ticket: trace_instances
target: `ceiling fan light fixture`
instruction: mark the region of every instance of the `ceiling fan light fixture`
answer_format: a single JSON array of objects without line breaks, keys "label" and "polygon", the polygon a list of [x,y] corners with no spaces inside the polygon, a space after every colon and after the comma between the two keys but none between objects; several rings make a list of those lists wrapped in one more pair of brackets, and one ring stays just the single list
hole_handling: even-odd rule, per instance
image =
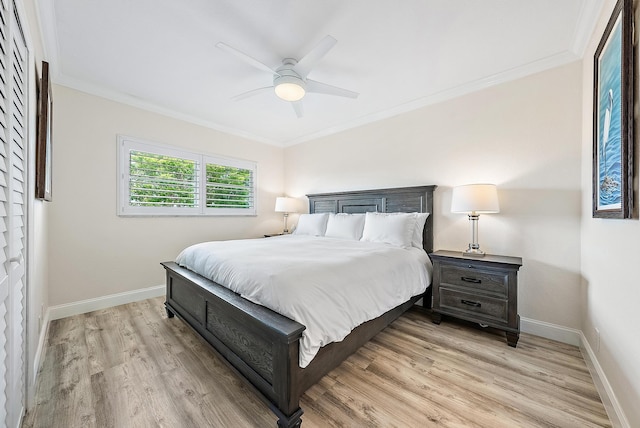
[{"label": "ceiling fan light fixture", "polygon": [[283,100],[292,102],[301,100],[305,96],[306,92],[303,80],[292,76],[282,76],[275,79],[274,84],[274,89],[277,96]]}]

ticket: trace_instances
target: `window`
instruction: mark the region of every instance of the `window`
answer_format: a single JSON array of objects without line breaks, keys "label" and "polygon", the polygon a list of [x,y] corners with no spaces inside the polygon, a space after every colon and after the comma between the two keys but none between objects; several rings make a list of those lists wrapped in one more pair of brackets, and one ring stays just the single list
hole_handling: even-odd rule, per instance
[{"label": "window", "polygon": [[118,136],[119,191],[118,200],[118,215],[128,216],[141,215],[168,215],[172,216],[185,215],[255,215],[256,163],[248,161],[204,155],[123,136]]}]

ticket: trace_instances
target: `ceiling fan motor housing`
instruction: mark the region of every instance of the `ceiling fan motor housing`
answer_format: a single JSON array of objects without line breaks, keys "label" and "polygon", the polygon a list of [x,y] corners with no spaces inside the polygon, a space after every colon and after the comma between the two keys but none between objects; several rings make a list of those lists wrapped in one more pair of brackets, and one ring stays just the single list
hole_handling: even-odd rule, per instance
[{"label": "ceiling fan motor housing", "polygon": [[298,101],[304,97],[306,92],[306,84],[304,80],[294,69],[297,62],[295,59],[288,58],[283,60],[283,65],[278,68],[274,77],[273,82],[276,95],[280,98],[287,101]]}]

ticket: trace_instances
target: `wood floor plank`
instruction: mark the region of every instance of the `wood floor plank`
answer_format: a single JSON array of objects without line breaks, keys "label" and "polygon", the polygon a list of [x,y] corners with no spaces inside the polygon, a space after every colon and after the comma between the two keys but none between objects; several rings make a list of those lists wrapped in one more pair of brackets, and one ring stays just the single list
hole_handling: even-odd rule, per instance
[{"label": "wood floor plank", "polygon": [[[487,343],[484,347],[467,342],[464,346],[455,348],[449,337],[442,337],[434,334],[428,339],[433,345],[429,352],[433,354],[435,359],[444,360],[460,367],[467,367],[477,373],[482,373],[478,368],[483,368],[485,373],[496,373],[506,377],[519,375],[528,380],[531,385],[537,385],[544,390],[548,388],[550,384],[560,388],[565,388],[569,384],[570,389],[579,391],[583,396],[591,397],[598,400],[597,393],[591,381],[584,378],[581,373],[577,377],[575,372],[566,367],[546,364],[542,357],[537,365],[527,355],[519,353],[519,349],[502,346],[490,348],[492,352],[488,352]],[[381,341],[393,333],[394,341],[388,341],[397,348],[402,346],[409,347],[417,340],[415,335],[400,331],[391,333],[391,329],[381,332],[373,341]]]},{"label": "wood floor plank", "polygon": [[150,428],[159,426],[152,414],[148,411],[148,407],[143,390],[139,387],[140,381],[135,372],[128,364],[124,363],[91,376],[91,390],[94,410],[100,427],[111,428],[138,427],[146,427]]},{"label": "wood floor plank", "polygon": [[[508,347],[502,332],[448,319],[436,326],[423,311],[409,311],[309,389],[301,399],[304,427],[602,427],[611,426],[585,363],[577,347],[522,333],[517,348]],[[23,428],[128,427],[275,427],[277,419],[268,408],[185,323],[177,318],[168,319],[160,297],[52,322],[39,375],[35,403],[24,419]]]}]

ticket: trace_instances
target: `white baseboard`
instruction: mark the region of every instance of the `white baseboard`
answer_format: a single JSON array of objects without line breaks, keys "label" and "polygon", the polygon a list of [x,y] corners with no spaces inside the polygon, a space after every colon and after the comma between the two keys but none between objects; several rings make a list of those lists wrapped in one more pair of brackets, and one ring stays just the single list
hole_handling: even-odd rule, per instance
[{"label": "white baseboard", "polygon": [[45,358],[46,344],[51,321],[71,316],[147,299],[164,295],[166,288],[165,284],[152,287],[100,297],[72,303],[50,307],[46,311],[44,317],[32,368],[34,374],[32,384],[27,387],[27,408],[31,408],[35,394],[35,387],[38,377],[41,361]]},{"label": "white baseboard", "polygon": [[165,285],[156,286],[120,293],[105,296],[61,305],[53,306],[49,308],[51,321],[71,316],[120,305],[134,302],[164,295],[166,289]]},{"label": "white baseboard", "polygon": [[[147,299],[164,295],[165,291],[165,285],[161,285],[152,287],[90,299],[78,302],[50,307],[45,311],[33,365],[33,373],[38,373],[45,348],[49,329],[50,321],[105,308]],[[34,385],[36,376],[34,376]]]},{"label": "white baseboard", "polygon": [[581,331],[581,342],[580,349],[586,364],[590,372],[605,408],[613,427],[627,428],[631,428],[624,412],[620,405],[614,392],[601,366],[598,361],[596,356],[586,338]]},{"label": "white baseboard", "polygon": [[521,317],[520,320],[520,326],[521,332],[527,333],[569,344],[576,346],[580,346],[582,333],[580,330],[570,328],[537,320]]},{"label": "white baseboard", "polygon": [[45,356],[44,353],[46,349],[46,340],[47,340],[50,322],[50,311],[48,308],[42,321],[42,326],[40,330],[39,338],[34,358],[32,370],[33,370],[33,374],[30,385],[28,378],[27,381],[26,409],[31,409],[34,404],[36,385],[39,373],[40,365]]},{"label": "white baseboard", "polygon": [[631,428],[627,419],[604,372],[587,340],[582,331],[541,321],[521,317],[521,332],[527,333],[569,344],[579,347],[593,380],[613,427],[618,428]]},{"label": "white baseboard", "polygon": [[50,309],[47,309],[44,315],[44,319],[42,321],[42,325],[33,364],[33,373],[35,373],[35,376],[33,376],[33,383],[29,387],[35,389],[35,385],[38,372],[39,374],[40,363],[44,357],[43,353],[46,348],[46,340],[48,335],[50,320]]}]

